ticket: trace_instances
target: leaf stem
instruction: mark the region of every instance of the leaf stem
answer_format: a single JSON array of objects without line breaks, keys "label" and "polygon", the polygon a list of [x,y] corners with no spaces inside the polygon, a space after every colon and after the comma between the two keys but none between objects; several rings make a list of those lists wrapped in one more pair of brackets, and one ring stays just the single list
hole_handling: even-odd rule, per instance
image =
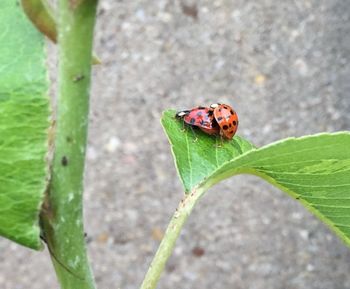
[{"label": "leaf stem", "polygon": [[49,191],[41,216],[43,234],[48,246],[56,272],[62,289],[94,289],[95,286],[86,251],[84,234],[82,206],[83,178],[88,120],[92,46],[97,0],[84,0],[80,1],[66,0],[59,0],[59,7],[59,86],[56,135],[55,140],[55,146]]},{"label": "leaf stem", "polygon": [[23,9],[28,17],[39,31],[45,35],[52,41],[56,43],[57,41],[57,33],[56,22],[54,18],[53,14],[46,0],[21,0]]},{"label": "leaf stem", "polygon": [[194,206],[201,196],[203,195],[204,191],[203,189],[194,189],[191,193],[187,194],[181,201],[178,206],[169,224],[162,241],[157,251],[146,275],[144,279],[140,289],[155,289],[160,277],[160,276],[164,269],[165,265],[173,250],[177,239],[180,233],[182,228],[190,214]]}]

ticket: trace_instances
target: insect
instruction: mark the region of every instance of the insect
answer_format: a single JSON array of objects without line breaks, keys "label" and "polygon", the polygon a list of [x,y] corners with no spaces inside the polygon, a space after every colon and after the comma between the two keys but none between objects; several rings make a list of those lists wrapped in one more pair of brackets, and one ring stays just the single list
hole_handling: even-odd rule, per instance
[{"label": "insect", "polygon": [[178,112],[176,115],[177,118],[182,119],[185,123],[189,124],[192,129],[193,125],[194,127],[198,127],[200,129],[204,132],[210,135],[218,135],[220,131],[220,128],[217,122],[215,121],[214,116],[214,109],[206,107],[197,107],[190,110],[186,110]]},{"label": "insect", "polygon": [[220,128],[220,136],[221,136],[227,139],[232,139],[236,132],[238,127],[238,122],[239,124],[237,113],[233,110],[231,106],[224,104],[217,103],[211,105],[210,108],[214,110],[213,113],[215,119],[217,123]]}]

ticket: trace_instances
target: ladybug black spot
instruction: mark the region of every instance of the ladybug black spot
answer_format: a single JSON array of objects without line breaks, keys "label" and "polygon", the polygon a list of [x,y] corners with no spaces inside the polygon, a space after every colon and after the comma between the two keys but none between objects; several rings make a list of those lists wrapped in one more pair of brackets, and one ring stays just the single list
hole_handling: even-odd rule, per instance
[{"label": "ladybug black spot", "polygon": [[235,126],[238,124],[236,123],[238,122],[234,121],[231,123]]},{"label": "ladybug black spot", "polygon": [[197,112],[196,116],[197,115],[198,116],[202,116],[202,112],[201,111]]},{"label": "ladybug black spot", "polygon": [[195,118],[191,118],[190,123],[190,124],[194,124],[195,122]]},{"label": "ladybug black spot", "polygon": [[229,125],[230,129],[232,126],[232,124],[230,122]]},{"label": "ladybug black spot", "polygon": [[223,106],[224,109],[228,109],[228,107],[227,106]]},{"label": "ladybug black spot", "polygon": [[221,121],[223,118],[222,117],[218,117],[217,120],[217,121]]},{"label": "ladybug black spot", "polygon": [[231,108],[230,112],[233,116],[235,113]]},{"label": "ladybug black spot", "polygon": [[235,132],[232,130],[228,132],[230,133],[228,134],[233,134]]},{"label": "ladybug black spot", "polygon": [[225,124],[222,128],[224,129],[222,130],[227,130],[228,128],[227,124],[226,126]]}]

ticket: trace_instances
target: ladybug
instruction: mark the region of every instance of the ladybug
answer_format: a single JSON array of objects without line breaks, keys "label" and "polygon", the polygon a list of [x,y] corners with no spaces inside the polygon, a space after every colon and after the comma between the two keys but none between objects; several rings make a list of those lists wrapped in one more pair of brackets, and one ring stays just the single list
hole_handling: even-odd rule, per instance
[{"label": "ladybug", "polygon": [[232,107],[226,104],[215,103],[217,104],[211,104],[210,108],[213,109],[213,114],[215,119],[217,123],[220,128],[220,136],[222,136],[226,138],[227,139],[232,139],[235,134],[237,130],[239,121],[238,122],[238,117],[236,113],[232,108]]},{"label": "ladybug", "polygon": [[203,107],[199,106],[201,107],[197,107],[190,110],[186,110],[176,113],[176,117],[183,120],[183,121],[191,126],[193,126],[197,127],[203,131],[204,132],[210,135],[218,135],[220,132],[220,128],[217,122],[215,121],[214,116],[214,110],[213,108]]}]

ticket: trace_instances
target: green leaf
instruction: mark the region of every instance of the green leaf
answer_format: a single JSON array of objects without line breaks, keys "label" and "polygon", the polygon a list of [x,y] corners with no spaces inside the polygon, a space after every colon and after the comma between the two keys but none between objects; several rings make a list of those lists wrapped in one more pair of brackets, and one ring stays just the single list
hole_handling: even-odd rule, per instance
[{"label": "green leaf", "polygon": [[346,244],[350,245],[350,132],[326,133],[296,138],[288,138],[257,149],[241,138],[235,136],[233,140],[225,144],[222,148],[213,146],[216,138],[201,134],[199,143],[194,143],[189,131],[185,133],[181,132],[182,123],[173,117],[175,111],[166,111],[164,115],[162,121],[165,130],[169,138],[179,174],[187,192],[197,189],[205,190],[222,180],[237,174],[247,173],[259,176],[287,193],[300,202],[329,226]]},{"label": "green leaf", "polygon": [[[162,124],[171,144],[176,166],[186,192],[190,192],[192,189],[211,175],[224,163],[243,154],[244,153],[253,149],[254,147],[251,143],[237,136],[230,142],[225,141],[221,142],[220,138],[209,136],[199,130],[192,131],[188,126],[184,126],[183,122],[175,118],[176,111],[170,110],[164,113],[162,120]],[[199,136],[195,142],[194,133]]]},{"label": "green leaf", "polygon": [[41,249],[41,243],[39,237],[40,232],[38,224],[38,217],[43,198],[46,185],[47,171],[47,165],[45,159],[48,148],[47,139],[49,123],[49,101],[47,95],[47,78],[44,63],[45,57],[42,37],[27,19],[17,1],[9,0],[1,0],[0,5],[0,25],[1,29],[0,38],[0,168],[0,235],[4,236],[25,246],[35,249]]}]

